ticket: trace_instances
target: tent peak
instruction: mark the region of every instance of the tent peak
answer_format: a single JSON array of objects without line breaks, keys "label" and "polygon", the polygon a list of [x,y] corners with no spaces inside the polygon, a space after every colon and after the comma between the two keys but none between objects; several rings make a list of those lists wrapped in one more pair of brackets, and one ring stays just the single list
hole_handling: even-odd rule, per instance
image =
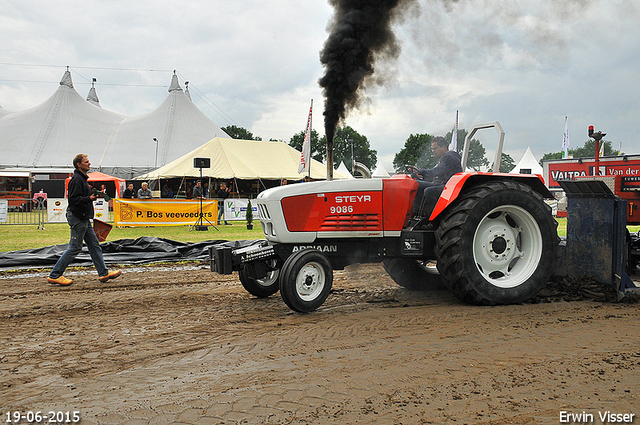
[{"label": "tent peak", "polygon": [[189,99],[190,100],[192,100],[190,94],[188,85],[189,83],[189,81],[185,81],[185,93]]},{"label": "tent peak", "polygon": [[170,93],[175,91],[179,91],[182,92],[183,90],[180,85],[178,81],[178,78],[176,74],[176,72],[174,69],[174,74],[173,74],[170,86],[168,90]]},{"label": "tent peak", "polygon": [[99,101],[95,88],[96,78],[93,78],[92,85],[91,89],[90,89],[86,100],[90,103],[91,103],[99,107],[101,107],[99,103]]},{"label": "tent peak", "polygon": [[68,65],[67,68],[59,84],[62,86],[63,85],[73,88],[73,84],[71,76],[69,69]]},{"label": "tent peak", "polygon": [[539,174],[543,174],[543,170],[542,168],[533,154],[531,148],[527,147],[525,153],[520,161],[509,173],[524,173]]},{"label": "tent peak", "polygon": [[372,174],[372,177],[377,178],[389,178],[390,174],[386,171],[385,167],[381,164],[380,163]]}]

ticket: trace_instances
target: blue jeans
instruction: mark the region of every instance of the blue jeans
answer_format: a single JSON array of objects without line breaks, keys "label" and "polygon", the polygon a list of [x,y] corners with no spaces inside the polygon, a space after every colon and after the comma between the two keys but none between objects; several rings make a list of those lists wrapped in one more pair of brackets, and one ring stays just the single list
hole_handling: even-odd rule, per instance
[{"label": "blue jeans", "polygon": [[418,216],[429,217],[433,211],[437,203],[444,188],[444,185],[434,186],[427,182],[419,181],[419,185],[415,200],[414,201],[413,208],[414,216]]},{"label": "blue jeans", "polygon": [[[224,214],[224,200],[218,202],[218,219],[217,217],[218,224],[220,224]],[[224,223],[227,224],[227,220],[224,220]]]},{"label": "blue jeans", "polygon": [[108,270],[103,259],[102,250],[95,232],[88,219],[84,220],[78,218],[69,211],[65,214],[70,227],[70,241],[66,250],[56,263],[48,277],[55,279],[61,276],[69,265],[82,250],[83,240],[86,244],[92,260],[98,272],[98,276],[104,276],[108,274]]}]

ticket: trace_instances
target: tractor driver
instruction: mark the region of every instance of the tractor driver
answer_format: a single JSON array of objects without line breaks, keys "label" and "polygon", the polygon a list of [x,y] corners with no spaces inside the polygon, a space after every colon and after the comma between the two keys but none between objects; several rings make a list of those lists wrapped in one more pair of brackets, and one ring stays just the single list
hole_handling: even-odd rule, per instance
[{"label": "tractor driver", "polygon": [[431,145],[432,152],[439,162],[433,168],[427,169],[419,169],[414,166],[407,166],[407,171],[417,177],[419,185],[417,193],[413,205],[413,217],[429,217],[434,209],[447,181],[456,173],[462,172],[461,159],[460,155],[456,152],[448,149],[449,144],[444,137],[438,136],[433,138]]}]

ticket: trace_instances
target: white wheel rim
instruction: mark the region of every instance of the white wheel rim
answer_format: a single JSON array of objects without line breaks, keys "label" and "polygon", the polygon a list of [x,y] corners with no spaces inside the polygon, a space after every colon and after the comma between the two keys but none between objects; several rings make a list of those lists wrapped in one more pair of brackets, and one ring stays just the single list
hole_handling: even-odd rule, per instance
[{"label": "white wheel rim", "polygon": [[476,230],[473,241],[473,255],[477,269],[488,282],[497,287],[504,288],[513,288],[525,282],[537,270],[542,254],[542,234],[536,221],[532,215],[523,208],[513,205],[496,207],[483,217]]},{"label": "white wheel rim", "polygon": [[321,264],[314,262],[309,262],[302,267],[296,277],[296,292],[303,301],[313,301],[321,294],[324,288],[326,280],[326,277],[324,269]]}]

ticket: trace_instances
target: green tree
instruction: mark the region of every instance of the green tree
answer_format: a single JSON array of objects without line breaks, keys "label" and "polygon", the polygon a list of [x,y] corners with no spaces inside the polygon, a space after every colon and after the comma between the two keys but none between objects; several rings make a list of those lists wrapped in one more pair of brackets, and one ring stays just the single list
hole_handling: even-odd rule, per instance
[{"label": "green tree", "polygon": [[469,152],[467,162],[467,168],[470,168],[476,171],[481,171],[483,167],[486,168],[489,166],[489,161],[485,158],[486,151],[480,141],[476,139],[472,139],[470,142]]},{"label": "green tree", "polygon": [[[404,148],[394,156],[393,166],[397,172],[403,172],[406,165],[415,165],[419,168],[431,168],[437,164],[437,160],[431,150],[431,143],[434,136],[426,133],[421,134],[413,134],[406,140]],[[467,167],[479,171],[484,167],[488,167],[489,163],[485,157],[486,151],[478,139],[471,139],[470,146],[467,162]],[[464,141],[468,133],[465,129],[459,129],[457,135],[457,152],[462,156],[464,145]],[[445,139],[451,143],[452,138],[452,132],[445,134]]]},{"label": "green tree", "polygon": [[[575,158],[582,158],[595,157],[595,139],[589,139],[584,143],[583,147],[571,150],[570,148],[569,153]],[[604,144],[604,155],[612,155],[612,144],[610,141],[600,140],[600,146],[602,149],[602,144]]]},{"label": "green tree", "polygon": [[[319,135],[317,131],[312,129],[311,134],[311,158],[317,161],[322,162],[326,156],[326,143],[323,142],[324,139],[320,139]],[[304,130],[292,136],[288,144],[299,151],[301,152],[304,140],[305,132]]]},{"label": "green tree", "polygon": [[[501,158],[499,170],[500,173],[509,173],[516,165],[516,164],[513,159],[510,155],[503,152],[501,156]],[[493,170],[494,163],[492,163],[491,166],[491,170]]]},{"label": "green tree", "polygon": [[411,134],[406,140],[403,149],[394,156],[393,164],[395,171],[401,173],[405,171],[405,165],[415,165],[419,168],[429,168],[435,165],[437,161],[430,148],[432,140],[434,136],[426,133],[420,134]]},{"label": "green tree", "polygon": [[231,137],[234,139],[245,140],[262,140],[262,138],[254,136],[250,131],[242,127],[234,125],[228,126],[220,128]]},{"label": "green tree", "polygon": [[[337,129],[334,137],[333,148],[333,165],[336,169],[343,161],[349,170],[352,161],[351,146],[349,139],[353,139],[353,156],[356,161],[363,164],[373,171],[377,163],[377,151],[370,148],[370,144],[366,136],[361,135],[351,127],[348,126]],[[311,131],[311,157],[316,160],[322,162],[326,160],[326,135],[319,139],[319,134],[314,130]],[[288,144],[298,150],[302,149],[305,131],[301,131],[293,136]]]},{"label": "green tree", "polygon": [[[486,158],[486,150],[478,139],[471,139],[469,145],[469,152],[466,167],[478,171],[482,170],[483,166],[485,168],[489,167],[489,162]],[[462,156],[463,153],[465,140],[468,134],[468,131],[464,129],[458,129],[457,136],[457,152]],[[453,132],[446,133],[445,139],[451,143]]]},{"label": "green tree", "polygon": [[[363,164],[373,172],[377,164],[377,151],[371,149],[370,144],[366,136],[360,134],[355,130],[349,126],[345,126],[337,129],[334,137],[333,148],[333,165],[336,170],[343,161],[349,170],[351,168],[352,160]],[[350,140],[353,140],[353,157],[351,150],[352,148]],[[323,137],[324,145],[326,147],[326,137]]]},{"label": "green tree", "polygon": [[539,162],[540,165],[542,166],[544,160],[557,159],[562,159],[562,152],[556,152],[552,153],[548,153],[544,154]]},{"label": "green tree", "polygon": [[[569,155],[574,158],[595,158],[595,139],[588,139],[582,147],[567,150]],[[613,150],[611,141],[600,140],[600,148],[604,143],[604,156],[623,154],[621,152]],[[545,153],[539,162],[541,166],[544,160],[555,159],[562,159],[562,152],[554,152],[550,153]]]}]

